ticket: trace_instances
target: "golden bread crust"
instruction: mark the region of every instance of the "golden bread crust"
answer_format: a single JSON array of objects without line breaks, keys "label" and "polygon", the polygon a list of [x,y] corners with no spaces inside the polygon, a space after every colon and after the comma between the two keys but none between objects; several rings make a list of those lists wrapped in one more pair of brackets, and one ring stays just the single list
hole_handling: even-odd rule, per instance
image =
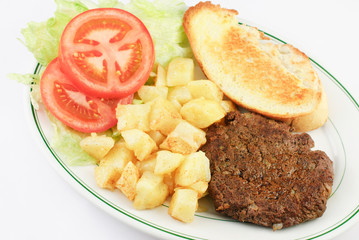
[{"label": "golden bread crust", "polygon": [[306,132],[314,130],[324,125],[328,118],[328,101],[326,93],[323,88],[320,102],[314,111],[306,115],[301,116],[291,119],[284,119],[283,121],[292,127],[293,131],[298,132]]},{"label": "golden bread crust", "polygon": [[255,28],[239,24],[235,16],[239,13],[235,10],[222,8],[209,2],[201,2],[195,6],[189,8],[184,15],[183,22],[184,29],[187,35],[195,57],[203,71],[209,79],[216,83],[219,87],[228,97],[241,106],[269,117],[286,119],[308,114],[315,110],[321,98],[321,92],[320,81],[310,62],[309,58],[302,52],[290,45],[275,44]]}]

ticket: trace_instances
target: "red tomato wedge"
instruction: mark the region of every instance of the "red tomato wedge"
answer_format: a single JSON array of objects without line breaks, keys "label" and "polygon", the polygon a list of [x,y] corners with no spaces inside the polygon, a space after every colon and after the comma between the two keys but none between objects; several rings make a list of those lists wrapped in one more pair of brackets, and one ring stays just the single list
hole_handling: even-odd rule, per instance
[{"label": "red tomato wedge", "polygon": [[59,52],[59,58],[62,71],[66,74],[80,90],[92,96],[108,98],[119,98],[127,96],[135,92],[146,82],[153,67],[155,56],[153,42],[151,36],[143,23],[136,17],[130,13],[121,9],[107,8],[100,8],[86,11],[73,18],[66,27],[61,38]]},{"label": "red tomato wedge", "polygon": [[80,91],[68,78],[60,69],[58,60],[56,57],[46,68],[41,78],[40,85],[42,99],[46,107],[54,116],[65,124],[74,129],[83,132],[102,132],[116,125],[117,121],[115,111],[117,103],[128,104],[132,102],[133,95],[129,95],[128,97],[118,100],[112,99],[101,99],[89,96]]}]

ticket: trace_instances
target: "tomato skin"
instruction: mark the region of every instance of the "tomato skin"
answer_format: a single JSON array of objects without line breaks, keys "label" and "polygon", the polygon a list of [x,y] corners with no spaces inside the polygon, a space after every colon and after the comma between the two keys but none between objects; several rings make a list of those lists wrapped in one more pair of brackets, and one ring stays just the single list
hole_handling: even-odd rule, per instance
[{"label": "tomato skin", "polygon": [[148,31],[142,22],[135,16],[121,9],[109,8],[101,8],[89,10],[73,18],[66,27],[60,40],[59,55],[59,60],[61,69],[80,90],[91,96],[106,98],[123,98],[136,92],[147,80],[153,68],[155,57],[153,41]]},{"label": "tomato skin", "polygon": [[105,99],[101,98],[100,100],[104,103],[109,106],[115,111],[118,104],[126,105],[128,104],[132,104],[134,96],[134,94],[132,94],[128,96],[120,99]]},{"label": "tomato skin", "polygon": [[115,114],[115,108],[118,102],[122,102],[126,104],[132,102],[132,97],[131,95],[124,99],[110,100],[111,104],[107,104],[106,100],[90,97],[78,90],[68,78],[60,69],[58,60],[56,57],[46,68],[41,78],[40,85],[41,94],[43,102],[46,107],[55,117],[68,126],[76,130],[89,133],[94,132],[102,132],[116,125],[117,121]]}]

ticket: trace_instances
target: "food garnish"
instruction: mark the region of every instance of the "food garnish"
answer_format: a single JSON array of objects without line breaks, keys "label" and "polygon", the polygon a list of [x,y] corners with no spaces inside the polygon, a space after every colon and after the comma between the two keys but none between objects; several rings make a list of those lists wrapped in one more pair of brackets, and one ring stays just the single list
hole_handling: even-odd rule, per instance
[{"label": "food garnish", "polygon": [[129,12],[120,9],[108,8],[102,8],[89,10],[77,16],[70,21],[66,27],[61,37],[59,51],[59,61],[61,69],[76,86],[82,91],[89,95],[104,98],[121,98],[126,97],[136,92],[147,80],[152,70],[155,57],[152,39],[146,27],[139,19]]}]

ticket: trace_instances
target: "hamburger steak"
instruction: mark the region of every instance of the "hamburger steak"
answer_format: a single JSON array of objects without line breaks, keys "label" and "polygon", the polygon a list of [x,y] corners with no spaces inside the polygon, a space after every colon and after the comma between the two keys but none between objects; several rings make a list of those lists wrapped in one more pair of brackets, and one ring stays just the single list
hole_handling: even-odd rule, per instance
[{"label": "hamburger steak", "polygon": [[207,142],[202,148],[210,162],[212,176],[208,190],[210,195],[213,199],[216,211],[243,222],[248,222],[273,228],[274,230],[298,224],[321,216],[326,208],[326,202],[330,195],[333,182],[333,163],[323,151],[312,151],[311,148],[315,145],[312,139],[307,133],[297,134],[291,133],[289,126],[254,113],[241,113],[237,111],[228,114],[225,118],[224,123],[217,123],[208,128],[207,135]]}]

